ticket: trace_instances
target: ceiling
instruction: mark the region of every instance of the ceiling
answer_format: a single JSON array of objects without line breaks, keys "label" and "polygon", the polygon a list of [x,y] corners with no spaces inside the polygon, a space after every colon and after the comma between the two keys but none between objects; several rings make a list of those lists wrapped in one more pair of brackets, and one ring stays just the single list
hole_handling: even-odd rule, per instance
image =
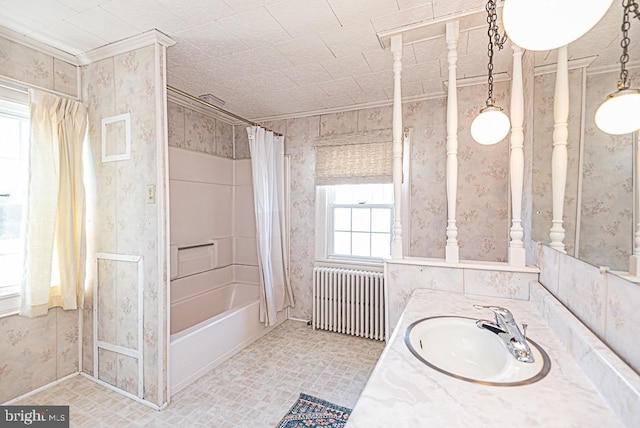
[{"label": "ceiling", "polygon": [[[224,108],[248,118],[260,118],[391,101],[393,80],[391,52],[381,48],[376,33],[415,23],[434,21],[453,14],[484,7],[485,0],[119,0],[0,0],[0,25],[74,55],[156,28],[178,42],[168,49],[168,84],[194,95],[210,93],[226,101]],[[402,73],[403,97],[415,97],[444,92],[443,82],[447,76],[446,46],[444,36],[405,46]],[[597,56],[592,66],[614,65],[622,52],[619,47],[621,12],[616,2],[602,21],[589,33],[569,47],[569,59]],[[486,71],[486,28],[460,32],[458,78],[483,76]],[[496,57],[496,73],[509,73],[511,53],[508,45]],[[537,52],[535,65],[555,63],[555,52]],[[631,41],[640,40],[640,24],[632,22]]]}]

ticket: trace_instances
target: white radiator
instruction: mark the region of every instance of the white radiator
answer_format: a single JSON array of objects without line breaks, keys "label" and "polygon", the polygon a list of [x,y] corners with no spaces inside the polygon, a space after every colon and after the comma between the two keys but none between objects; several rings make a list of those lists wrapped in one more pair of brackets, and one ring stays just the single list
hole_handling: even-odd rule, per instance
[{"label": "white radiator", "polygon": [[382,272],[377,272],[327,267],[315,267],[313,282],[313,328],[326,330],[368,338],[378,340],[385,340],[385,309],[384,276]]}]

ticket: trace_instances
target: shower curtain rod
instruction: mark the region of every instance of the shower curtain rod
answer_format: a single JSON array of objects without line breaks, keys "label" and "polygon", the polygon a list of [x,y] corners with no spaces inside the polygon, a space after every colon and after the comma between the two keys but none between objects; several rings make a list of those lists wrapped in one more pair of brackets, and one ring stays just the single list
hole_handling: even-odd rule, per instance
[{"label": "shower curtain rod", "polygon": [[278,133],[259,124],[243,117],[230,112],[222,108],[190,94],[167,84],[166,88],[170,91],[211,108],[233,118],[249,124],[253,126],[258,126],[263,128],[274,133],[274,135],[281,136],[283,134]]}]

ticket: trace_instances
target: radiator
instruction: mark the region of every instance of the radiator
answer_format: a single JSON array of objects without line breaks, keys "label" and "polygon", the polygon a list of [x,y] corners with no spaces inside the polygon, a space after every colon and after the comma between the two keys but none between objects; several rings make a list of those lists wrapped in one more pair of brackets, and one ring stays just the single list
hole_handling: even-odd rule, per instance
[{"label": "radiator", "polygon": [[313,279],[313,312],[312,321],[314,329],[320,329],[368,338],[378,340],[385,340],[385,319],[384,276],[382,272],[375,272],[349,269],[325,267],[315,267]]}]

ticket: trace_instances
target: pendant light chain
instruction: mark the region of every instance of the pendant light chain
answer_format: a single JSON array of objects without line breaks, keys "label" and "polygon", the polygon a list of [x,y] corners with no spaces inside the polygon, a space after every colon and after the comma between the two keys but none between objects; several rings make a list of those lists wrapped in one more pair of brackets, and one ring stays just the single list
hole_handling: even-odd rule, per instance
[{"label": "pendant light chain", "polygon": [[497,23],[496,0],[489,0],[487,3],[485,8],[487,12],[488,34],[489,41],[487,46],[488,48],[488,54],[489,60],[487,68],[488,70],[488,97],[486,103],[487,106],[494,105],[493,94],[493,65],[494,45],[500,50],[503,48],[507,38],[506,34],[500,37],[498,24]]},{"label": "pendant light chain", "polygon": [[633,11],[634,16],[640,20],[640,6],[636,0],[622,0],[623,10],[623,22],[621,26],[622,34],[622,39],[620,44],[623,49],[623,52],[620,58],[621,67],[620,80],[618,83],[618,89],[627,89],[630,87],[630,83],[628,79],[628,70],[626,69],[626,65],[629,60],[628,49],[630,43],[630,39],[628,35],[628,32],[630,28],[630,13]]}]

